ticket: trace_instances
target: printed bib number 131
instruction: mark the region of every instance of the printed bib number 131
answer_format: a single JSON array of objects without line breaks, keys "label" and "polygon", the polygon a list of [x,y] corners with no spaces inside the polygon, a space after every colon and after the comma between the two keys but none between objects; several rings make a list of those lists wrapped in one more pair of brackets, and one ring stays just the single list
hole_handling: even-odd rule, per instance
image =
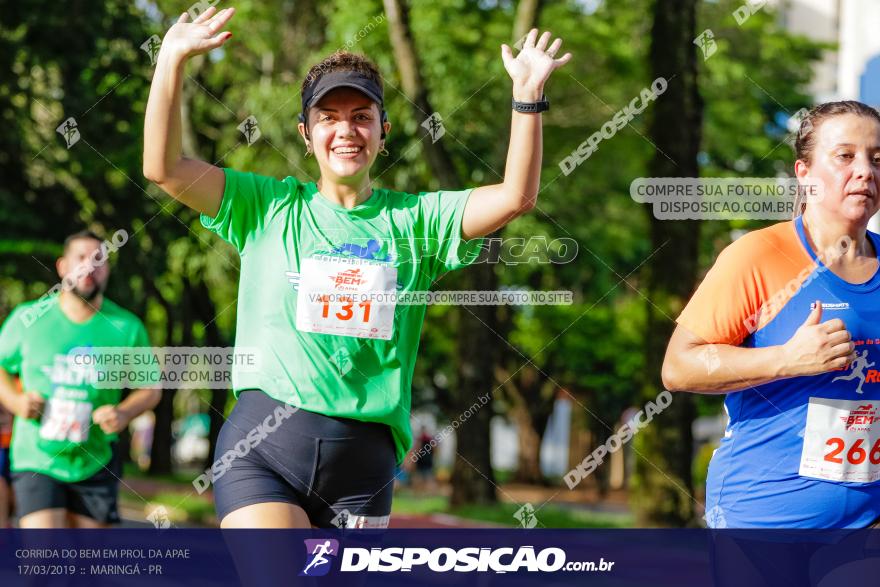
[{"label": "printed bib number 131", "polygon": [[305,259],[301,267],[302,278],[300,282],[297,301],[296,326],[299,331],[388,340],[392,336],[395,302],[389,298],[396,293],[397,270],[393,267],[374,264],[354,264],[322,259]]}]

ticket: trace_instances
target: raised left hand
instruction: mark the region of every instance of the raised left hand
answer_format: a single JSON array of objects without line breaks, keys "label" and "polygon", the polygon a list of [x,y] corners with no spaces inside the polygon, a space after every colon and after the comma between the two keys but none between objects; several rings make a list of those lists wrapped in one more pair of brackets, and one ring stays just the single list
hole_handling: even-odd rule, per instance
[{"label": "raised left hand", "polygon": [[543,93],[544,84],[554,70],[568,62],[572,56],[570,52],[557,59],[554,57],[563,43],[559,37],[547,48],[552,35],[549,31],[545,32],[538,39],[538,29],[532,29],[526,37],[521,51],[514,57],[511,49],[507,44],[502,45],[502,57],[505,68],[513,81],[514,100],[528,102],[539,101]]}]

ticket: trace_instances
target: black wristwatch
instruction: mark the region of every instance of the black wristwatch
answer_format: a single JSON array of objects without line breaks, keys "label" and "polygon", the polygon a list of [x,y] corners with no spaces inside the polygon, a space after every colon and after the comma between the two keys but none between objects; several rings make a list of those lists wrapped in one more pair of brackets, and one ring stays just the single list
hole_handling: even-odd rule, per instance
[{"label": "black wristwatch", "polygon": [[541,100],[536,102],[517,102],[514,98],[512,101],[512,107],[515,111],[523,113],[540,113],[549,110],[549,102],[544,94],[542,95]]}]

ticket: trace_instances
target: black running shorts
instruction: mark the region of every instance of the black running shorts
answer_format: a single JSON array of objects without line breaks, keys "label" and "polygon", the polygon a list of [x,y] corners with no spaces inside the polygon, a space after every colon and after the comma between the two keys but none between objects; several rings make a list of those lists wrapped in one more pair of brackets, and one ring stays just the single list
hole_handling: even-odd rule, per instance
[{"label": "black running shorts", "polygon": [[242,391],[235,407],[220,431],[212,471],[215,503],[219,520],[239,508],[257,503],[282,502],[303,507],[313,527],[386,528],[390,514],[395,473],[396,453],[390,428],[384,424],[327,416],[299,409],[274,399],[259,390]]}]

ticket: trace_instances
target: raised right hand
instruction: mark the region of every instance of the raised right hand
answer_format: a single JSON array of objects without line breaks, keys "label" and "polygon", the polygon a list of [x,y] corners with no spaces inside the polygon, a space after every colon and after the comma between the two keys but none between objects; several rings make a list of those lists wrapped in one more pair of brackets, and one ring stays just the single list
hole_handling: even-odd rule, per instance
[{"label": "raised right hand", "polygon": [[173,26],[167,32],[162,43],[161,50],[172,53],[180,57],[186,58],[207,52],[221,46],[231,37],[232,33],[227,31],[219,32],[231,18],[234,14],[235,8],[228,8],[218,11],[212,6],[199,15],[194,22],[189,22],[189,14],[184,12]]},{"label": "raised right hand", "polygon": [[847,330],[842,320],[836,319],[821,323],[822,311],[821,301],[817,301],[814,309],[788,342],[783,345],[785,361],[784,370],[786,376],[814,375],[845,367],[856,359],[851,335]]}]

